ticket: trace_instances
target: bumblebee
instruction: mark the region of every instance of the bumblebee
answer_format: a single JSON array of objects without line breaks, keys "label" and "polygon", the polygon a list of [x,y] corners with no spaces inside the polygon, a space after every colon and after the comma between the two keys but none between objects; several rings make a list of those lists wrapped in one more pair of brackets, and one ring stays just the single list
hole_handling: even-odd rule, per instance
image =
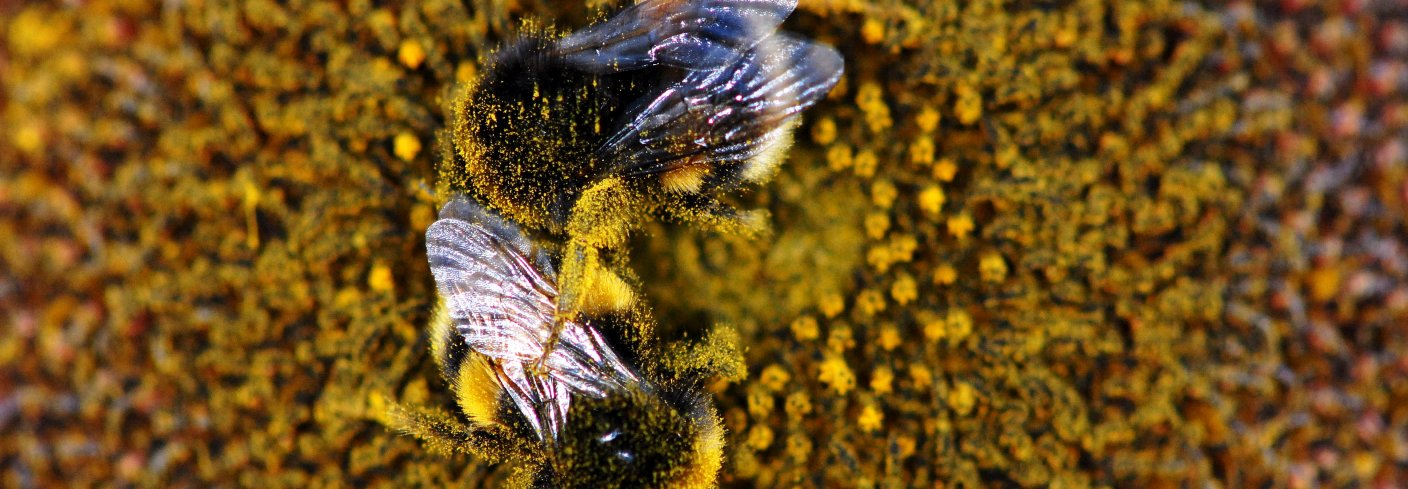
[{"label": "bumblebee", "polygon": [[636,355],[642,352],[644,338],[612,337],[599,330],[595,321],[632,320],[608,317],[582,320],[564,316],[559,309],[556,277],[549,255],[526,237],[518,227],[460,196],[447,203],[426,234],[427,256],[443,304],[431,328],[432,350],[442,373],[457,394],[457,403],[470,422],[466,426],[445,418],[422,416],[407,423],[413,433],[453,448],[463,448],[491,459],[521,461],[523,468],[514,485],[521,487],[710,487],[722,462],[723,430],[711,402],[695,382],[635,369],[618,351]]},{"label": "bumblebee", "polygon": [[824,96],[839,81],[844,64],[836,50],[776,30],[796,6],[796,0],[644,0],[595,25],[563,37],[537,28],[487,59],[485,72],[451,107],[455,161],[443,169],[448,180],[483,197],[486,203],[525,226],[562,232],[584,191],[604,181],[618,179],[631,193],[668,199],[675,211],[728,214],[711,196],[747,181],[760,182],[769,177],[789,144],[798,113]]},{"label": "bumblebee", "polygon": [[822,98],[840,79],[844,64],[837,50],[776,30],[796,6],[796,0],[643,0],[592,26],[564,36],[537,27],[486,60],[484,75],[456,98],[451,107],[451,153],[440,173],[451,190],[473,193],[481,201],[528,228],[563,238],[563,304],[568,311],[592,313],[627,310],[634,302],[619,249],[645,214],[661,211],[723,231],[755,231],[761,228],[760,213],[740,213],[718,201],[718,193],[770,178],[790,144],[799,113]]}]

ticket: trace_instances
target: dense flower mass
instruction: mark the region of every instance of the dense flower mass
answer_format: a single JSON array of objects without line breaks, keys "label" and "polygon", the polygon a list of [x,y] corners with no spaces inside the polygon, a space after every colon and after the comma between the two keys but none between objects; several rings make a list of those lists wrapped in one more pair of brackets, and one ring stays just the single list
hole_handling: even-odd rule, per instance
[{"label": "dense flower mass", "polygon": [[[847,61],[841,85],[805,116],[789,158],[769,184],[729,196],[739,209],[767,209],[769,231],[760,236],[729,236],[658,218],[630,239],[631,264],[665,339],[711,339],[670,350],[680,364],[718,362],[731,334],[746,351],[748,378],[711,385],[728,433],[721,483],[730,486],[1175,486],[1214,478],[1228,486],[1397,485],[1408,479],[1408,225],[1408,5],[1398,2],[825,1],[804,2],[784,27],[838,47]],[[528,19],[567,28],[585,25],[604,2],[199,2],[95,2],[0,5],[0,297],[0,486],[27,487],[104,481],[201,486],[213,481],[260,486],[466,484],[503,482],[510,470],[462,455],[444,456],[389,428],[395,404],[453,410],[454,401],[438,380],[423,329],[435,296],[421,238],[435,216],[436,166],[451,156],[446,123],[457,84],[476,78],[482,58]]]}]

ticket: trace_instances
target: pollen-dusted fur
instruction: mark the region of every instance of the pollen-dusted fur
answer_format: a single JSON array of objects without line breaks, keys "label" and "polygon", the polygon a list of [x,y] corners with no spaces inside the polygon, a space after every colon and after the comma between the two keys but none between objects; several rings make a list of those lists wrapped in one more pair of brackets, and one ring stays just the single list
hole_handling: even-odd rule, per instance
[{"label": "pollen-dusted fur", "polygon": [[[550,313],[556,308],[555,275],[548,257],[512,223],[461,197],[454,197],[441,209],[440,218],[427,232],[427,251],[441,297],[429,326],[430,350],[443,378],[455,394],[461,417],[426,409],[399,408],[391,415],[391,423],[426,441],[430,448],[445,452],[463,452],[519,464],[516,474],[507,481],[511,487],[711,487],[723,461],[723,427],[708,395],[701,390],[706,379],[741,380],[741,359],[729,336],[711,335],[703,344],[658,346],[653,338],[654,320],[642,305],[616,305],[601,313],[581,311],[566,317]],[[600,288],[632,298],[638,289],[617,278],[618,283]],[[570,394],[570,408],[547,412],[562,401],[557,392]],[[615,299],[598,294],[587,297],[589,303],[608,302]],[[544,350],[523,341],[549,339]],[[543,413],[563,413],[561,420]],[[688,360],[688,354],[711,361]]]},{"label": "pollen-dusted fur", "polygon": [[563,294],[563,304],[568,310],[590,315],[608,313],[625,310],[635,304],[637,300],[635,289],[624,278],[613,270],[629,271],[622,267],[612,267],[602,263],[604,251],[598,248],[582,247],[574,243],[569,243],[563,265],[563,273],[564,282],[576,284]]},{"label": "pollen-dusted fur", "polygon": [[609,135],[610,125],[621,116],[629,101],[640,97],[659,75],[653,69],[613,74],[593,74],[574,69],[549,54],[551,42],[562,37],[548,28],[528,24],[523,30],[521,40],[490,54],[487,63],[495,67],[462,89],[451,103],[452,144],[455,160],[441,166],[441,178],[457,191],[469,191],[503,214],[528,228],[560,232],[578,196],[607,166],[592,154]]},{"label": "pollen-dusted fur", "polygon": [[675,169],[669,170],[661,174],[661,185],[668,191],[675,193],[687,193],[698,192],[703,186],[710,170],[706,165],[694,164],[687,164]]},{"label": "pollen-dusted fur", "polygon": [[[638,356],[662,359],[644,363],[642,372],[658,387],[659,397],[636,391],[623,398],[582,399],[569,414],[569,430],[563,435],[567,445],[551,448],[520,435],[526,425],[491,378],[465,372],[488,372],[483,356],[473,352],[458,354],[462,344],[444,313],[436,312],[439,319],[431,324],[432,354],[459,402],[464,418],[426,409],[396,408],[390,419],[404,431],[422,439],[435,451],[467,453],[490,460],[517,463],[516,475],[507,480],[507,487],[674,487],[692,489],[712,488],[722,463],[725,431],[711,401],[697,389],[697,379],[715,376],[728,381],[742,380],[742,360],[732,342],[737,339],[730,333],[690,345],[672,345],[664,349],[650,348],[651,341],[644,338],[623,338],[621,343],[647,349]],[[649,458],[664,470],[653,471],[649,480],[633,479],[631,469],[593,455],[603,450],[592,442],[602,433],[611,433],[619,427],[630,427],[636,434],[632,446],[637,458]],[[640,310],[620,321],[648,323],[622,329],[626,331],[651,331],[649,315]]]},{"label": "pollen-dusted fur", "polygon": [[794,119],[776,129],[771,142],[756,156],[745,162],[739,176],[744,180],[756,183],[764,183],[772,178],[786,157],[788,149],[790,149],[794,140],[794,132],[800,120]]},{"label": "pollen-dusted fur", "polygon": [[469,350],[455,331],[442,297],[438,300],[429,327],[431,350],[443,378],[455,393],[457,405],[470,421],[480,423],[491,422],[497,417],[502,393],[494,378],[493,372],[483,356]]},{"label": "pollen-dusted fur", "polygon": [[451,130],[441,174],[442,195],[451,196],[426,232],[426,253],[442,303],[430,328],[433,354],[467,422],[458,427],[438,416],[413,417],[409,430],[442,446],[456,443],[506,437],[505,446],[525,452],[525,468],[512,480],[533,487],[712,487],[723,460],[723,426],[703,385],[708,380],[740,380],[745,372],[730,335],[712,335],[702,347],[654,347],[653,324],[639,296],[640,284],[627,264],[629,235],[657,213],[722,231],[755,233],[764,228],[764,212],[740,212],[719,200],[719,194],[770,179],[788,150],[799,113],[819,100],[839,81],[844,63],[834,49],[776,29],[795,7],[795,0],[644,0],[566,36],[538,26],[526,26],[522,36],[489,56],[483,73],[458,93],[450,106]]},{"label": "pollen-dusted fur", "polygon": [[756,234],[766,227],[765,213],[738,211],[718,201],[719,194],[769,179],[785,157],[801,111],[821,99],[839,80],[844,63],[834,49],[776,29],[795,7],[794,0],[719,1],[652,0],[629,6],[590,27],[565,35],[539,25],[525,25],[520,38],[487,56],[485,72],[457,92],[451,106],[450,156],[440,167],[442,185],[450,191],[466,193],[530,230],[566,242],[564,274],[578,279],[563,280],[567,308],[575,313],[622,310],[635,302],[625,288],[624,253],[619,253],[629,235],[650,215],[662,214],[722,232]]}]

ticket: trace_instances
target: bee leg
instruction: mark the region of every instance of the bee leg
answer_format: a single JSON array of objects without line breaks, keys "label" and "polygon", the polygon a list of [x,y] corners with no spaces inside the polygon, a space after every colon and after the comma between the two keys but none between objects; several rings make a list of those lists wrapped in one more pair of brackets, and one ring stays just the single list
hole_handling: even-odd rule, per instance
[{"label": "bee leg", "polygon": [[574,205],[568,221],[567,231],[572,240],[590,248],[609,249],[619,249],[625,245],[630,232],[644,216],[641,199],[627,186],[626,181],[618,177],[608,177],[593,183],[584,190]]},{"label": "bee leg", "polygon": [[561,304],[571,313],[599,314],[626,310],[635,303],[636,297],[632,286],[610,268],[607,258],[613,251],[624,248],[630,232],[643,216],[641,201],[620,178],[611,177],[595,182],[584,191],[575,204],[567,225],[568,242],[563,253],[560,284],[562,291]]},{"label": "bee leg", "polygon": [[741,211],[708,196],[695,194],[668,199],[662,207],[674,217],[682,221],[698,224],[716,233],[754,237],[761,236],[770,232],[769,214],[766,210],[760,209]]},{"label": "bee leg", "polygon": [[423,440],[431,450],[446,454],[455,453],[465,453],[485,458],[492,462],[531,459],[533,455],[529,442],[514,434],[506,426],[495,423],[462,423],[454,417],[441,412],[398,405],[392,408],[388,422],[392,427]]},{"label": "bee leg", "polygon": [[547,363],[549,356],[556,347],[563,327],[562,318],[553,322],[549,338],[544,343],[543,349],[541,354],[535,362],[531,366],[534,371],[540,374],[547,374],[551,370]]},{"label": "bee leg", "polygon": [[624,279],[609,268],[602,260],[602,250],[575,239],[568,243],[566,252],[563,259],[561,277],[562,298],[560,302],[568,314],[584,313],[590,315],[596,315],[627,310],[636,302],[636,295],[632,286]]},{"label": "bee leg", "polygon": [[740,382],[747,377],[746,363],[738,345],[740,341],[737,331],[730,327],[717,324],[702,340],[682,340],[666,345],[659,356],[661,360],[658,367],[666,378],[672,378],[686,382],[702,384],[713,378],[729,382]]}]

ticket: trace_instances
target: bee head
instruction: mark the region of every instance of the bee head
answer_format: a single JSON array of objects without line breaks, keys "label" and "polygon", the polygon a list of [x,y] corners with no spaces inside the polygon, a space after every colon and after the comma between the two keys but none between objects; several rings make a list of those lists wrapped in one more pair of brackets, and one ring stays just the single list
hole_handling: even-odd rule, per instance
[{"label": "bee head", "polygon": [[629,389],[599,399],[587,398],[575,400],[568,418],[572,420],[561,434],[555,455],[544,475],[552,479],[551,487],[710,487],[721,464],[723,439],[719,421],[708,399],[696,394],[682,394],[671,400],[639,389]]}]

